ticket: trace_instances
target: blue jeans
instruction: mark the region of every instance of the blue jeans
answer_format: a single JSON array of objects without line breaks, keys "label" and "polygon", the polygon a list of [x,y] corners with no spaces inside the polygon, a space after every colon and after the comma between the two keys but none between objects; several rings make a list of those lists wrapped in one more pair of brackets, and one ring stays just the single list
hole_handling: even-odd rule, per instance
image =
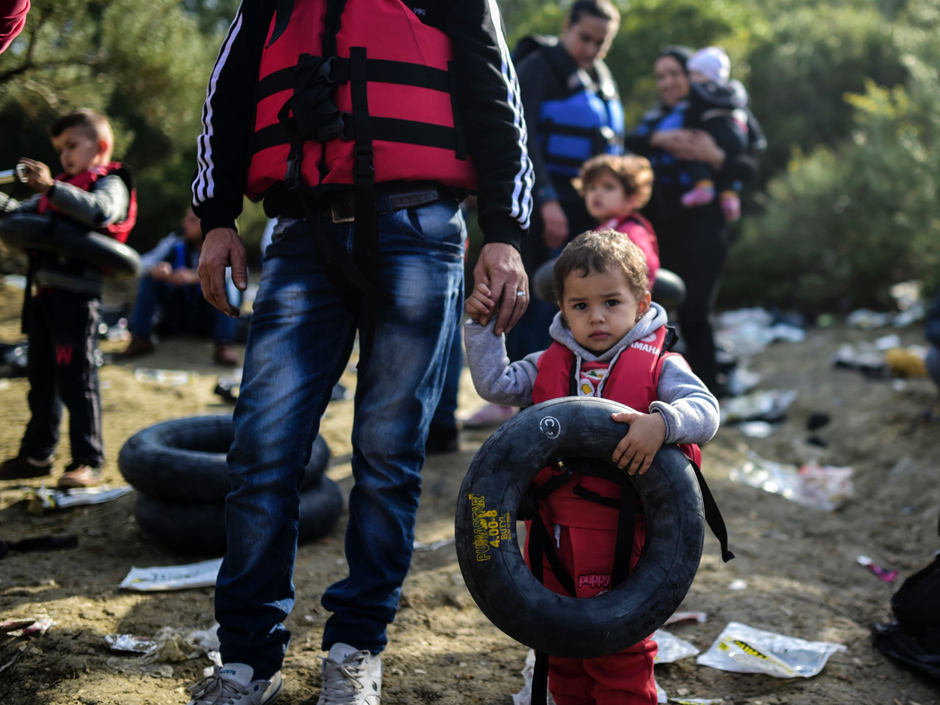
[{"label": "blue jeans", "polygon": [[[251,664],[257,678],[268,678],[280,668],[291,635],[282,624],[294,604],[293,572],[298,532],[299,487],[302,470],[332,390],[350,357],[357,326],[316,252],[306,223],[296,222],[277,231],[267,254],[248,338],[242,384],[234,415],[235,437],[228,456],[232,489],[225,504],[228,548],[216,585],[216,610],[223,661]],[[386,628],[396,615],[401,586],[410,565],[427,430],[441,392],[448,351],[454,329],[466,227],[456,202],[440,201],[379,216],[381,286],[395,301],[378,310],[372,358],[364,371],[360,369],[355,396],[352,466],[355,483],[350,495],[345,547],[350,576],[329,587],[321,602],[332,613],[323,635],[324,650],[339,641],[378,654],[387,643]],[[323,219],[316,224],[351,253],[353,228]]]},{"label": "blue jeans", "polygon": [[434,430],[443,431],[456,430],[457,426],[456,413],[458,406],[458,399],[461,373],[463,368],[463,351],[462,334],[464,303],[463,299],[464,291],[463,276],[458,284],[456,319],[456,324],[453,332],[446,365],[445,377],[439,403],[432,417],[431,426]]},{"label": "blue jeans", "polygon": [[[163,281],[157,281],[148,275],[140,278],[130,329],[135,337],[146,339],[151,337],[153,319],[158,307],[162,309],[169,331],[174,332],[203,335],[210,329],[215,343],[235,341],[236,319],[226,316],[204,300],[199,284],[179,287]],[[228,278],[226,288],[229,299],[234,305],[240,305],[242,294]]]}]

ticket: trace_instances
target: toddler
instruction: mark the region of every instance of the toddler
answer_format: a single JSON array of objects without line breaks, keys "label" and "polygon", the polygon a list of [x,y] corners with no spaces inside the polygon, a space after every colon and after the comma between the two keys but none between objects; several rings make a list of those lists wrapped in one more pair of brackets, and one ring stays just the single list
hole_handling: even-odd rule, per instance
[{"label": "toddler", "polygon": [[[91,264],[42,253],[31,254],[23,325],[29,341],[28,369],[30,417],[18,455],[0,464],[0,480],[48,476],[52,470],[64,404],[69,412],[69,435],[72,457],[57,485],[62,488],[94,486],[100,482],[104,453],[101,426],[101,404],[95,353],[103,273]],[[48,216],[51,228],[67,227],[99,231],[124,243],[136,220],[136,200],[128,170],[119,163],[111,161],[113,135],[107,118],[94,110],[81,109],[57,119],[49,130],[64,171],[54,178],[44,162],[21,158],[28,184],[38,195],[18,206],[15,213],[38,213]]]},{"label": "toddler", "polygon": [[[489,288],[479,283],[465,305],[471,320],[465,328],[467,358],[475,387],[482,397],[496,404],[523,406],[573,394],[613,399],[636,410],[613,414],[613,420],[630,424],[610,461],[628,474],[645,473],[663,444],[694,444],[708,442],[719,428],[718,402],[679,354],[667,352],[675,336],[667,326],[666,311],[650,299],[648,270],[643,252],[629,239],[612,230],[579,234],[564,250],[554,266],[555,286],[559,309],[549,331],[555,342],[547,349],[510,364],[502,336],[494,336],[492,319],[486,327],[478,324],[481,317],[492,313],[496,303]],[[645,541],[645,519],[638,508],[629,557],[618,555],[616,541],[622,485],[573,469],[569,476],[552,481],[552,491],[538,491],[563,471],[557,468],[544,468],[533,483],[539,513],[530,524],[525,557],[531,563],[529,538],[536,531],[543,531],[545,551],[554,551],[568,575],[555,575],[547,556],[541,558],[545,586],[557,593],[589,598],[616,586],[614,565],[635,566]],[[651,638],[610,656],[590,659],[548,658],[548,686],[558,705],[653,705],[658,701],[652,671],[657,645]],[[685,445],[682,450],[697,463],[701,458],[697,446]],[[624,492],[633,492],[629,482],[622,486]]]}]

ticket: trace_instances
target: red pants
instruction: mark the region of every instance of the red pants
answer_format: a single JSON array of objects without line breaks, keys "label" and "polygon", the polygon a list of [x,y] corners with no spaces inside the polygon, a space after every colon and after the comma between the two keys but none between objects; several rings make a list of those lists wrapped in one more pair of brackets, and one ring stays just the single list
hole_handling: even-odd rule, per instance
[{"label": "red pants", "polygon": [[[634,646],[609,656],[587,659],[549,657],[549,689],[558,705],[654,705],[658,702],[652,668],[658,645],[650,637]],[[616,542],[618,510],[577,498],[577,504],[560,495],[557,502],[551,495],[540,502],[543,521],[560,560],[574,580],[577,597],[591,597],[609,590]],[[638,514],[630,564],[632,569],[636,564],[645,541],[645,518]],[[547,559],[543,559],[544,585],[556,593],[568,595],[553,573]],[[525,558],[529,562],[528,533]],[[553,517],[556,523],[545,521],[548,516]]]}]

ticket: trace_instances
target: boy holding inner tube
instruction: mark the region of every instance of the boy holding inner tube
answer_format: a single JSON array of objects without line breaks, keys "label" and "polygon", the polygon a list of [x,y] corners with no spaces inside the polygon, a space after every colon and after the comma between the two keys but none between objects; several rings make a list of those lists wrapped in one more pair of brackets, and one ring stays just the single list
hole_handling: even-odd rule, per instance
[{"label": "boy holding inner tube", "polygon": [[[0,481],[51,475],[64,405],[69,410],[69,435],[72,457],[57,485],[61,488],[88,487],[100,483],[104,452],[102,439],[100,394],[95,356],[103,272],[92,264],[43,253],[31,253],[23,321],[29,344],[28,369],[30,418],[17,456],[0,464]],[[26,157],[20,160],[27,183],[38,195],[20,205],[13,213],[37,213],[48,217],[50,231],[61,226],[97,231],[124,243],[136,220],[136,202],[129,172],[119,163],[111,161],[114,140],[108,118],[94,110],[80,109],[58,118],[50,128],[50,137],[65,171],[54,178],[46,164]]]},{"label": "boy holding inner tube", "polygon": [[[597,396],[620,402],[637,411],[614,413],[613,420],[630,424],[610,461],[631,475],[648,471],[658,450],[665,444],[677,444],[696,464],[701,460],[697,444],[711,440],[719,425],[718,402],[679,354],[668,352],[674,337],[664,309],[650,299],[646,261],[639,247],[614,230],[582,233],[567,246],[554,266],[555,288],[560,309],[550,328],[553,345],[510,365],[503,337],[477,322],[493,313],[496,303],[485,283],[477,284],[465,307],[471,319],[465,330],[468,363],[477,392],[491,403],[526,406],[564,396]],[[616,545],[622,490],[632,492],[630,483],[619,485],[591,474],[589,466],[571,464],[572,469],[546,468],[536,478],[531,489],[539,511],[527,525],[526,558],[531,567],[530,540],[534,532],[544,532],[543,583],[555,593],[591,597],[614,588],[615,565],[621,560],[632,569],[639,559],[645,540],[645,519],[639,507],[631,546]],[[548,658],[548,686],[558,705],[652,705],[658,702],[652,668],[658,645],[649,638],[623,651],[593,659]],[[562,566],[567,575],[556,574],[551,563]]]}]

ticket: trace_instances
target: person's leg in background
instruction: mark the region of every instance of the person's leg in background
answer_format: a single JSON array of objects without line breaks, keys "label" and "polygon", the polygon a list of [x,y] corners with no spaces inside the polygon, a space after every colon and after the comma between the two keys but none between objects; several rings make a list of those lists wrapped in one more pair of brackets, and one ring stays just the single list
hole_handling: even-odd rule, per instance
[{"label": "person's leg in background", "polygon": [[97,347],[97,335],[100,301],[96,298],[70,292],[53,290],[54,303],[51,307],[52,334],[56,355],[55,376],[59,394],[69,413],[69,435],[72,458],[58,484],[64,488],[93,486],[101,482],[101,468],[104,462],[104,448],[102,436],[102,417],[98,371],[94,353]]},{"label": "person's leg in background", "polygon": [[682,277],[686,287],[686,297],[678,308],[680,336],[685,346],[685,356],[694,373],[704,382],[713,393],[721,394],[722,387],[717,378],[717,365],[712,316],[720,285],[721,272],[727,255],[727,237],[719,204],[712,203],[708,206],[688,211],[678,218],[665,222],[658,233],[662,266]]},{"label": "person's leg in background", "polygon": [[166,282],[154,280],[150,275],[144,275],[139,282],[133,312],[129,327],[132,337],[130,342],[125,350],[119,353],[119,357],[131,358],[152,352],[154,348],[153,333],[153,320],[158,308],[166,308],[172,306],[176,293],[177,288]]},{"label": "person's leg in background", "polygon": [[925,362],[929,377],[931,378],[936,386],[940,389],[940,349],[934,346],[929,346]]}]

